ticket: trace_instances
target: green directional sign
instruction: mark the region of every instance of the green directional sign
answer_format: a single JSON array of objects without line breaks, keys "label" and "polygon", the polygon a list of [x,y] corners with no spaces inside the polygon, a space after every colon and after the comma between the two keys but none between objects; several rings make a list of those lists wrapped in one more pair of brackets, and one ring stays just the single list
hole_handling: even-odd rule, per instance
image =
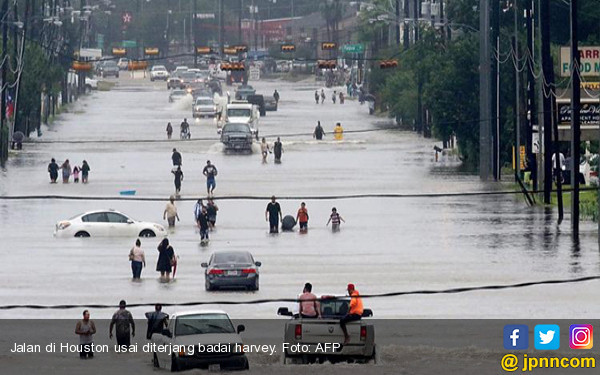
[{"label": "green directional sign", "polygon": [[364,48],[363,44],[346,44],[342,46],[342,52],[347,53],[362,53],[364,52]]},{"label": "green directional sign", "polygon": [[137,47],[137,42],[133,40],[123,40],[122,43],[122,47],[125,48],[133,48]]}]

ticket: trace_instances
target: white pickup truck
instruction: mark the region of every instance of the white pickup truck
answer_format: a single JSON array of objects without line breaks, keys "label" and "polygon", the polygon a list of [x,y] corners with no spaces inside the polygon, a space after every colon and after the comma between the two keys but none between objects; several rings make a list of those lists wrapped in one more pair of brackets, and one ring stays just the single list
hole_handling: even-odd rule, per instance
[{"label": "white pickup truck", "polygon": [[224,121],[226,123],[247,123],[250,127],[253,136],[258,140],[259,138],[259,121],[260,115],[257,106],[246,101],[233,101],[225,106]]},{"label": "white pickup truck", "polygon": [[168,322],[167,328],[163,330],[162,334],[154,333],[151,339],[151,346],[149,351],[153,353],[153,363],[156,368],[161,367],[169,369],[173,372],[191,368],[206,368],[210,370],[225,369],[238,370],[249,369],[248,360],[242,349],[243,344],[240,333],[246,329],[243,325],[239,325],[235,328],[226,312],[218,310],[202,310],[181,312],[171,315]]},{"label": "white pickup truck", "polygon": [[[375,330],[373,325],[364,319],[348,323],[347,328],[350,338],[349,344],[343,345],[344,335],[340,326],[340,319],[347,314],[349,306],[349,298],[339,298],[331,296],[320,296],[320,302],[321,318],[303,318],[292,312],[286,307],[279,307],[278,315],[292,317],[285,325],[284,342],[288,344],[282,354],[282,364],[299,364],[331,362],[335,363],[343,361],[365,363],[378,361],[375,342]],[[363,318],[373,316],[371,309],[364,309]]]}]

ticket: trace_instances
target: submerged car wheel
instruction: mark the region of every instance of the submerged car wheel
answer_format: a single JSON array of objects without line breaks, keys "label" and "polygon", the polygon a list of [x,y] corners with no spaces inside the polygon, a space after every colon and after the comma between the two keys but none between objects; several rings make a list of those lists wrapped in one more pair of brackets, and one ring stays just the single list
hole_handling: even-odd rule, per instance
[{"label": "submerged car wheel", "polygon": [[75,237],[81,238],[85,238],[90,237],[90,234],[89,233],[84,231],[80,231],[75,234]]},{"label": "submerged car wheel", "polygon": [[256,277],[253,285],[252,285],[248,288],[253,291],[258,291],[259,289],[259,279],[260,278]]},{"label": "submerged car wheel", "polygon": [[176,372],[180,371],[179,364],[176,359],[175,356],[172,356],[171,368],[171,372]]},{"label": "submerged car wheel", "polygon": [[156,235],[153,231],[149,230],[145,229],[147,230],[143,230],[139,235],[139,237],[156,237]]},{"label": "submerged car wheel", "polygon": [[205,289],[206,291],[210,291],[214,290],[214,288],[208,281],[207,279],[205,282]]}]

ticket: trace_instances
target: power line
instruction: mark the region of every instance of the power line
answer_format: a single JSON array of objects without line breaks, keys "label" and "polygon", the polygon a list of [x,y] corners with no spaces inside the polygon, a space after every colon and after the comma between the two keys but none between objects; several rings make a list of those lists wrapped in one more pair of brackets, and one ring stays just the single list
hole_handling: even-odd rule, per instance
[{"label": "power line", "polygon": [[[409,193],[405,194],[399,193],[383,193],[379,194],[375,193],[339,195],[304,196],[278,196],[278,200],[347,200],[371,198],[384,199],[408,199],[431,198],[445,198],[487,196],[518,195],[522,194],[522,191],[508,190],[500,190],[496,191],[453,192],[441,193]],[[160,202],[165,201],[165,197],[147,197],[133,196],[129,197],[121,196],[81,196],[59,195],[4,195],[0,197],[0,201],[35,200],[62,200],[85,201],[127,201]],[[264,196],[241,195],[233,196],[225,196],[213,197],[214,200],[228,201],[251,200],[270,200],[272,195]],[[188,198],[178,198],[178,201],[197,201],[198,197],[190,197]],[[588,187],[586,188],[580,188],[580,191],[597,191],[599,187]],[[533,190],[528,193],[543,193],[543,190]],[[569,192],[573,189],[562,189],[562,192]],[[558,190],[551,190],[552,193]]]},{"label": "power line", "polygon": [[[428,290],[398,291],[385,293],[361,295],[360,297],[364,299],[371,299],[418,295],[458,294],[477,291],[490,291],[516,289],[535,286],[550,285],[571,284],[597,280],[600,280],[600,275],[595,275],[569,279],[557,279],[525,282],[510,284],[491,285],[464,287],[460,287],[438,290]],[[254,305],[279,302],[284,303],[299,303],[306,300],[301,300],[294,298],[272,298],[268,299],[260,299],[245,301],[202,301],[171,303],[159,303],[164,307],[184,307],[206,305]],[[103,304],[71,304],[51,305],[29,304],[15,304],[11,305],[1,305],[0,310],[24,309],[41,310],[60,310],[76,308],[91,308],[98,309],[115,308],[119,306],[115,305]],[[138,303],[128,304],[127,307],[132,308],[154,306],[158,302],[147,302],[145,303]],[[348,296],[333,296],[325,299],[321,298],[312,299],[314,301],[328,301],[334,299],[348,299]]]}]

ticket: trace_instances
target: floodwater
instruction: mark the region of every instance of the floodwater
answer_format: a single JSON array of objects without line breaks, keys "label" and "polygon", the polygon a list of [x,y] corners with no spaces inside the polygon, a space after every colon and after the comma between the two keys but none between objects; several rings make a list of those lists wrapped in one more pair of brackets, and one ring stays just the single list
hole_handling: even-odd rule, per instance
[{"label": "floodwater", "polygon": [[[119,190],[136,190],[136,196],[160,198],[154,202],[35,199],[31,200],[0,200],[1,259],[4,265],[0,294],[1,304],[117,304],[121,298],[131,303],[210,301],[240,301],[270,298],[294,298],[306,282],[312,282],[316,294],[344,294],[346,284],[352,282],[362,294],[500,284],[579,277],[600,274],[600,260],[596,224],[583,222],[579,243],[572,242],[568,218],[558,227],[554,209],[527,206],[520,195],[410,198],[313,199],[320,196],[343,196],[361,194],[404,194],[491,191],[509,187],[483,183],[475,176],[461,173],[453,160],[433,161],[435,140],[424,139],[410,132],[383,129],[390,125],[387,120],[369,115],[367,107],[351,100],[333,105],[329,97],[324,105],[314,103],[315,84],[274,81],[250,82],[263,94],[270,95],[276,87],[281,95],[279,110],[261,118],[260,132],[271,144],[280,135],[284,146],[283,163],[274,165],[272,154],[264,165],[256,146],[252,155],[224,155],[213,120],[191,121],[191,101],[169,104],[165,84],[122,79],[111,92],[96,92],[77,103],[37,138],[9,162],[0,179],[0,195],[50,195],[119,197]],[[160,283],[155,269],[158,239],[142,239],[148,263],[139,282],[132,282],[127,255],[136,238],[54,239],[54,223],[88,210],[113,208],[140,220],[162,223],[163,206],[174,189],[171,171],[171,149],[176,148],[183,154],[183,198],[197,198],[206,194],[202,169],[209,158],[218,168],[216,196],[220,214],[208,247],[201,247],[193,218],[193,201],[177,202],[181,219],[169,237],[180,259],[175,282]],[[582,283],[444,295],[428,295],[369,299],[364,302],[380,318],[584,318],[597,316],[596,281]],[[261,263],[259,292],[231,291],[205,292],[202,264],[212,252],[222,250],[249,250]],[[308,234],[294,232],[269,235],[264,213],[268,199],[249,199],[272,195],[298,198],[280,200],[283,212],[294,216],[302,200],[306,202],[310,217]],[[90,184],[49,184],[46,166],[53,156],[60,163],[66,158],[79,165],[84,158],[91,165]],[[259,305],[209,306],[224,309],[234,318],[274,318],[279,302]],[[80,309],[43,311],[18,309],[0,312],[0,317],[79,317]],[[336,234],[325,225],[334,205],[346,222]],[[191,123],[192,141],[177,140],[179,124],[185,116]],[[343,142],[334,141],[331,132],[338,120],[346,130],[373,130],[346,134]],[[314,141],[311,135],[318,119],[328,134],[323,142]],[[166,141],[165,126],[170,120],[175,128],[173,141]],[[111,316],[113,309],[93,310],[95,318]],[[244,196],[248,199],[227,200],[227,196]],[[135,316],[148,308],[132,309]],[[158,142],[127,142],[153,139]]]}]

